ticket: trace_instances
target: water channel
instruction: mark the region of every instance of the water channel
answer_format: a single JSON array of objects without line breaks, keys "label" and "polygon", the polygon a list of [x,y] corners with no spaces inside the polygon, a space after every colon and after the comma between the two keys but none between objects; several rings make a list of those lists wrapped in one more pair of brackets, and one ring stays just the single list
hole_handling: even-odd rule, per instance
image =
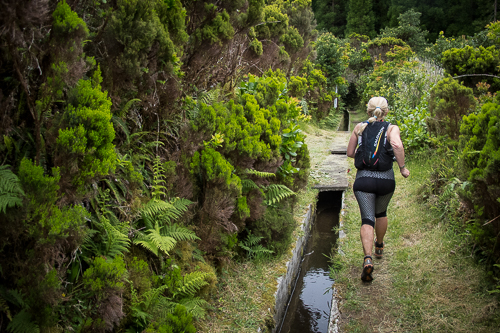
[{"label": "water channel", "polygon": [[331,229],[338,226],[342,200],[342,191],[328,191],[319,193],[317,205],[317,211],[310,235],[304,250],[304,256],[290,300],[281,326],[280,333],[327,333],[328,329],[332,292],[333,279],[329,275],[329,259],[326,255],[330,256],[337,239],[337,233]]}]

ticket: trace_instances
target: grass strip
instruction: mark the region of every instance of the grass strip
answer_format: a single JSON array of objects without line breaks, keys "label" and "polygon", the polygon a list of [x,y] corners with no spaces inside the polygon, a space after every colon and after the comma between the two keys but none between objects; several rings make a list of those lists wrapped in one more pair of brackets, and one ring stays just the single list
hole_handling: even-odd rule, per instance
[{"label": "grass strip", "polygon": [[[336,279],[336,286],[341,296],[341,332],[500,332],[500,315],[498,298],[488,293],[487,277],[483,267],[477,263],[466,246],[461,246],[464,237],[457,234],[447,225],[441,221],[438,212],[419,200],[419,194],[430,174],[433,162],[421,157],[407,160],[407,165],[412,174],[408,179],[404,179],[396,168],[396,190],[388,209],[389,228],[385,238],[384,258],[380,260],[375,259],[374,279],[373,283],[364,283],[360,279],[363,255],[359,234],[361,222],[359,210],[352,188],[356,172],[349,173],[351,187],[346,193],[346,213],[344,217],[344,230],[347,236],[338,243],[344,255],[335,255],[332,271]],[[350,168],[355,170],[351,159]]]}]

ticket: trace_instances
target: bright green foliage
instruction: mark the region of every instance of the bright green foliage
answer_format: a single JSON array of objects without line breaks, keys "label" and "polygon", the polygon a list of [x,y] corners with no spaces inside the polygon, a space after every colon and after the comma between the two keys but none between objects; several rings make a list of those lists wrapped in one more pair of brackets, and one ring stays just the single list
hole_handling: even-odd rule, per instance
[{"label": "bright green foliage", "polygon": [[454,140],[458,139],[461,120],[463,116],[468,114],[474,110],[476,103],[473,94],[472,89],[466,87],[451,78],[445,78],[438,82],[432,89],[429,103],[429,107],[432,117],[429,129],[433,134],[445,135]]},{"label": "bright green foliage", "polygon": [[261,258],[266,255],[273,253],[273,251],[267,249],[259,243],[264,237],[252,235],[250,231],[245,240],[239,242],[239,246],[247,252],[247,257],[251,259],[253,258],[257,259]]},{"label": "bright green foliage", "polygon": [[83,273],[83,285],[87,288],[96,296],[98,300],[102,300],[112,293],[120,293],[123,291],[125,284],[125,280],[127,277],[127,272],[123,258],[120,255],[111,260],[107,260],[102,257],[95,257],[91,263],[89,268]]},{"label": "bright green foliage", "polygon": [[349,63],[348,50],[344,41],[336,37],[330,33],[327,33],[320,35],[316,43],[317,57],[316,62],[324,73],[328,80],[330,86],[333,87],[334,85],[339,83],[338,80],[343,74]]},{"label": "bright green foliage", "polygon": [[20,185],[19,179],[13,172],[8,169],[9,165],[0,166],[0,212],[6,213],[6,209],[9,207],[22,206],[22,196],[25,194]]},{"label": "bright green foliage", "polygon": [[192,315],[186,311],[186,307],[180,304],[177,304],[173,312],[167,314],[167,324],[162,324],[152,323],[142,332],[146,333],[195,333],[196,329],[192,323]]},{"label": "bright green foliage", "polygon": [[500,45],[500,21],[496,21],[498,22],[493,22],[488,25],[487,27],[488,31],[487,35],[490,40],[493,41],[496,45]]},{"label": "bright green foliage", "polygon": [[[464,117],[460,129],[460,147],[462,148],[460,159],[463,164],[468,181],[472,183],[474,187],[472,196],[471,197],[474,204],[484,208],[484,218],[494,219],[500,212],[500,121],[500,104],[498,103],[486,103],[478,114],[472,113]],[[499,224],[498,222],[491,225],[498,229]],[[482,211],[478,208],[476,212]]]},{"label": "bright green foliage", "polygon": [[194,32],[194,36],[197,42],[200,43],[206,41],[211,44],[220,43],[224,40],[233,38],[234,34],[234,29],[230,22],[230,17],[225,9],[221,12],[217,12],[217,6],[207,3],[206,2],[205,7],[208,16],[215,16],[209,23],[198,29]]},{"label": "bright green foliage", "polygon": [[[396,45],[400,47],[408,50],[408,52],[413,52],[404,41],[398,38],[392,37],[380,37],[369,41],[365,44],[368,51],[372,56],[376,60],[388,61],[390,59],[387,54],[392,50],[396,49]],[[413,57],[413,54],[409,55]]]},{"label": "bright green foliage", "polygon": [[[479,46],[478,49],[468,45],[462,48],[455,48],[444,51],[442,57],[443,66],[447,72],[453,76],[467,74],[495,74],[499,73],[500,59],[500,51],[494,46],[487,47]],[[468,86],[474,86],[481,78],[464,78],[464,80]]]},{"label": "bright green foliage", "polygon": [[112,143],[115,133],[111,120],[111,102],[106,92],[101,91],[101,77],[99,66],[90,80],[80,80],[71,93],[71,99],[65,110],[64,119],[65,129],[60,129],[57,141],[58,147],[58,155],[64,172],[69,173],[71,169],[78,167],[78,174],[73,180],[74,185],[82,187],[86,180],[102,175],[107,175],[109,171],[114,171],[116,162],[116,154]]},{"label": "bright green foliage", "polygon": [[238,187],[240,182],[238,177],[232,174],[234,168],[221,154],[212,148],[207,148],[200,155],[197,151],[193,157],[191,165],[192,172],[202,176],[205,181],[223,181],[228,187],[233,184]]},{"label": "bright green foliage", "polygon": [[83,233],[83,227],[85,219],[88,214],[84,208],[76,205],[72,207],[68,206],[60,208],[55,204],[59,198],[59,187],[58,183],[60,178],[58,167],[53,169],[53,177],[45,176],[43,168],[33,164],[29,159],[23,159],[20,166],[19,177],[29,203],[28,213],[25,222],[28,233],[40,243],[53,243],[59,239],[63,239],[71,235],[77,236]]},{"label": "bright green foliage", "polygon": [[391,28],[387,27],[381,31],[380,37],[392,37],[400,39],[405,42],[411,47],[414,52],[419,53],[423,51],[427,44],[426,39],[427,31],[422,31],[420,28],[420,19],[421,13],[415,11],[412,9],[404,13],[399,15],[398,20],[399,23],[397,27]]},{"label": "bright green foliage", "polygon": [[[280,121],[274,117],[270,111],[259,106],[255,97],[250,95],[243,95],[243,105],[231,101],[226,105],[217,103],[212,106],[207,106],[202,104],[197,121],[195,123],[195,128],[208,134],[215,133],[220,133],[224,135],[224,141],[222,149],[226,154],[236,150],[240,153],[255,159],[262,158],[260,159],[268,160],[277,153],[277,148],[281,142],[278,134],[280,127]],[[214,153],[208,151],[207,155],[214,155],[213,159],[221,159]],[[221,166],[223,170],[227,173],[227,168]],[[212,170],[208,170],[211,178]]]},{"label": "bright green foliage", "polygon": [[372,6],[372,0],[350,0],[348,7],[347,24],[345,34],[349,35],[352,33],[356,33],[369,36],[372,38],[376,36],[375,27],[375,17]]},{"label": "bright green foliage", "polygon": [[396,91],[395,87],[399,77],[405,74],[410,74],[417,65],[417,61],[411,61],[410,59],[414,54],[409,47],[403,47],[395,46],[385,54],[388,59],[387,63],[381,60],[377,61],[374,69],[367,79],[366,85],[364,89],[362,101],[367,101],[374,96],[384,96],[388,101],[391,106],[396,96]]},{"label": "bright green foliage", "polygon": [[265,5],[265,1],[263,0],[248,0],[248,9],[246,13],[240,14],[245,16],[244,17],[247,25],[252,25],[258,23],[260,23],[262,18],[262,10]]},{"label": "bright green foliage", "polygon": [[52,15],[54,20],[53,23],[53,32],[56,36],[60,35],[64,35],[73,33],[77,31],[81,31],[80,33],[84,35],[88,35],[89,31],[84,21],[80,18],[79,18],[77,13],[73,12],[68,4],[63,0],[57,4],[57,6]]},{"label": "bright green foliage", "polygon": [[302,48],[304,44],[304,41],[298,30],[294,27],[291,27],[287,29],[286,33],[281,36],[280,41],[281,42],[285,45],[286,49],[290,52],[296,52]]},{"label": "bright green foliage", "polygon": [[291,76],[288,85],[289,92],[291,96],[296,97],[301,99],[306,93],[308,87],[308,83],[306,78],[298,76]]},{"label": "bright green foliage", "polygon": [[108,29],[117,42],[123,46],[123,52],[118,55],[116,64],[133,80],[139,78],[148,67],[153,47],[157,48],[155,57],[164,64],[174,64],[178,61],[176,52],[181,53],[175,47],[170,35],[170,31],[174,33],[177,43],[185,42],[184,21],[185,13],[178,0],[165,2],[156,0],[119,0],[116,9],[111,16]]},{"label": "bright green foliage", "polygon": [[255,28],[258,38],[263,39],[268,39],[274,37],[280,36],[285,33],[289,23],[289,19],[287,15],[283,13],[279,5],[275,4],[271,4],[264,7],[262,15],[264,24],[258,25]]},{"label": "bright green foliage", "polygon": [[258,56],[261,56],[263,52],[263,47],[262,42],[261,42],[256,38],[254,38],[250,44],[249,46],[252,51]]}]

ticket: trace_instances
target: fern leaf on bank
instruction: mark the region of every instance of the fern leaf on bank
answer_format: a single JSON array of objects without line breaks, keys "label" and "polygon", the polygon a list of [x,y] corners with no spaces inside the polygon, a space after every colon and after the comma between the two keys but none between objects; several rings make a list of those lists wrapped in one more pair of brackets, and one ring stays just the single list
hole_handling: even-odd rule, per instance
[{"label": "fern leaf on bank", "polygon": [[160,222],[171,223],[178,219],[188,210],[188,206],[193,203],[190,200],[177,198],[169,202],[156,199],[151,199],[144,207],[141,212],[144,218],[149,219],[149,221],[156,221]]},{"label": "fern leaf on bank", "polygon": [[189,297],[189,296],[193,297],[199,289],[200,289],[209,283],[205,279],[208,275],[208,273],[197,271],[193,272],[185,275],[182,281],[182,285],[177,288],[173,293],[174,297],[178,295]]},{"label": "fern leaf on bank", "polygon": [[3,165],[5,166],[0,166],[0,212],[6,213],[6,209],[9,207],[20,206],[22,205],[22,197],[24,194],[18,177],[10,170],[8,165]]},{"label": "fern leaf on bank", "polygon": [[167,256],[169,253],[175,246],[177,242],[174,238],[167,236],[163,236],[161,232],[162,227],[159,227],[157,223],[154,228],[147,230],[145,234],[143,234],[136,240],[134,240],[134,244],[140,245],[149,250],[153,253],[158,256],[160,251],[164,252]]},{"label": "fern leaf on bank", "polygon": [[165,236],[168,236],[173,238],[178,241],[197,240],[201,239],[200,238],[196,236],[196,234],[192,231],[184,227],[179,226],[175,224],[174,225],[168,226],[164,226],[162,230],[162,234]]},{"label": "fern leaf on bank", "polygon": [[266,192],[266,204],[271,205],[269,204],[274,204],[279,202],[285,198],[289,197],[297,194],[284,185],[280,184],[272,184],[267,187]]},{"label": "fern leaf on bank", "polygon": [[241,179],[242,185],[242,192],[246,193],[254,189],[258,189],[259,187],[255,182],[249,179]]},{"label": "fern leaf on bank", "polygon": [[275,173],[271,173],[267,172],[259,171],[251,169],[247,169],[244,171],[248,174],[256,175],[257,176],[263,178],[275,177],[276,176]]},{"label": "fern leaf on bank", "polygon": [[7,330],[12,333],[39,333],[40,331],[39,326],[32,322],[32,315],[26,310],[24,309],[14,316],[12,320],[7,326]]},{"label": "fern leaf on bank", "polygon": [[189,206],[194,202],[184,198],[175,198],[170,201],[170,202],[179,212],[183,213],[187,211]]},{"label": "fern leaf on bank", "polygon": [[101,225],[104,230],[105,249],[101,254],[107,257],[113,258],[118,255],[122,254],[129,251],[128,248],[130,244],[130,241],[127,235],[126,235],[121,232],[110,223],[106,218],[101,221]]},{"label": "fern leaf on bank", "polygon": [[214,89],[201,93],[198,97],[198,104],[199,104],[203,103],[207,105],[211,105],[216,102],[219,96],[219,91],[218,89]]},{"label": "fern leaf on bank", "polygon": [[209,303],[203,299],[202,299],[198,297],[193,297],[195,298],[184,298],[178,302],[180,304],[186,307],[187,312],[191,314],[194,318],[198,319],[202,319],[204,318],[206,313],[205,308]]},{"label": "fern leaf on bank", "polygon": [[146,237],[139,237],[138,239],[134,240],[133,244],[140,245],[151,252],[157,256],[158,256],[158,248],[153,242],[150,238]]}]

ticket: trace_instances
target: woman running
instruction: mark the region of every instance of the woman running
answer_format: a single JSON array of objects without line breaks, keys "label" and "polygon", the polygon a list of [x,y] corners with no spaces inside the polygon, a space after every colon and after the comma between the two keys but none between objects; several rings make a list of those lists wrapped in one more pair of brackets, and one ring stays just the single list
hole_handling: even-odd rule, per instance
[{"label": "woman running", "polygon": [[[388,112],[388,101],[382,97],[372,97],[368,103],[367,110],[369,117],[368,121],[357,124],[354,129],[350,138],[347,150],[347,156],[354,158],[357,171],[356,179],[353,186],[353,190],[359,206],[362,220],[360,235],[364,253],[364,260],[361,278],[364,281],[371,281],[373,269],[372,252],[373,244],[375,244],[375,258],[382,259],[384,247],[384,238],[388,224],[386,210],[395,189],[395,180],[393,168],[393,156],[395,158],[402,176],[406,178],[410,175],[410,171],[405,167],[405,156],[398,126],[383,121]],[[374,228],[376,237],[374,242]],[[367,142],[362,142],[364,137]],[[367,131],[364,136],[363,131]]]}]

